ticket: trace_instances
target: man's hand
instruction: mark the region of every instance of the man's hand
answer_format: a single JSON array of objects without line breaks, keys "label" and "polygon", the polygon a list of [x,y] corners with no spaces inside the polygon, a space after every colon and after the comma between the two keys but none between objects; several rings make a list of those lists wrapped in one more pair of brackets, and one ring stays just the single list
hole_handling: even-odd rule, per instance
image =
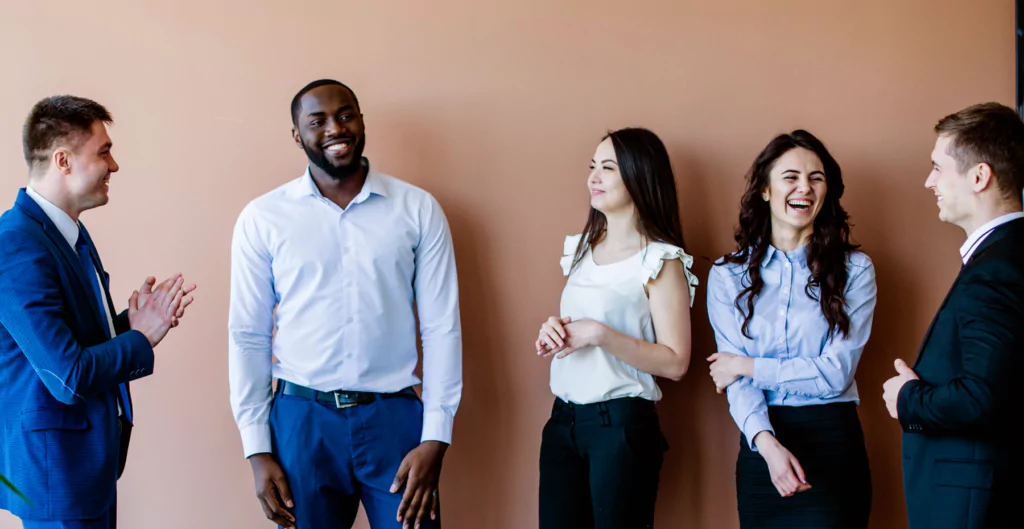
[{"label": "man's hand", "polygon": [[[193,302],[194,298],[190,295],[198,286],[194,284],[182,287],[183,296],[180,304],[172,320],[171,328],[176,327],[179,323],[180,318],[182,318],[185,312],[185,308]],[[138,305],[140,308],[144,306],[152,294],[156,279],[155,277],[151,276],[145,279],[139,290]],[[173,283],[178,275],[169,278],[162,282],[161,286],[167,283]]]},{"label": "man's hand", "polygon": [[128,318],[131,329],[138,330],[149,340],[150,344],[154,347],[164,338],[171,327],[175,316],[181,306],[183,294],[182,288],[183,280],[180,274],[175,276],[173,282],[164,281],[148,294],[145,304],[140,306],[139,300],[141,293],[138,291],[134,291],[129,301]]},{"label": "man's hand", "polygon": [[899,394],[904,384],[911,380],[919,380],[919,378],[913,370],[901,359],[898,359],[893,363],[898,375],[886,381],[883,386],[883,398],[885,402],[887,410],[892,418],[898,419],[898,400]]},{"label": "man's hand", "polygon": [[256,495],[267,518],[282,527],[289,528],[295,528],[295,518],[287,509],[293,508],[294,504],[283,469],[269,452],[252,455],[249,460],[254,476]]},{"label": "man's hand", "polygon": [[727,387],[744,376],[753,378],[753,359],[748,357],[736,355],[731,353],[721,352],[716,352],[706,359],[710,363],[709,367],[711,376],[714,382],[717,394],[722,394]]},{"label": "man's hand", "polygon": [[403,523],[403,529],[413,527],[418,529],[428,513],[431,520],[436,520],[439,512],[438,486],[443,457],[448,447],[446,443],[435,441],[425,441],[408,453],[401,463],[390,490],[391,493],[398,493],[405,484],[405,490],[397,514],[397,520]]}]

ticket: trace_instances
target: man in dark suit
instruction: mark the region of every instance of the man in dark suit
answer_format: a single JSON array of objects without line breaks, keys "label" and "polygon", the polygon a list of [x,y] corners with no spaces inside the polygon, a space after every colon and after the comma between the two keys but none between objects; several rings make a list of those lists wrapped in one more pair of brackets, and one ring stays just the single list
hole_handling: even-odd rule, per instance
[{"label": "man in dark suit", "polygon": [[1022,526],[1013,504],[1023,460],[1014,431],[1021,414],[1013,385],[1018,382],[1024,345],[1024,215],[1021,200],[1024,183],[1024,124],[1014,110],[993,102],[972,106],[942,119],[935,128],[938,136],[932,155],[933,167],[925,185],[936,193],[940,219],[961,227],[969,237],[961,248],[963,266],[926,334],[912,371],[901,359],[894,362],[898,374],[884,384],[884,398],[891,417],[898,419],[903,429],[904,482],[910,529],[975,528],[1006,528]]},{"label": "man in dark suit", "polygon": [[107,204],[110,175],[118,170],[105,124],[112,122],[108,111],[96,102],[72,96],[55,96],[36,103],[24,125],[24,151],[30,174],[28,186],[20,191],[13,207],[0,218],[0,377],[0,473],[10,478],[32,503],[26,502],[7,489],[0,491],[0,506],[21,518],[26,529],[114,529],[116,522],[116,481],[123,469],[133,417],[128,382],[153,373],[155,348],[191,302],[191,286],[185,288],[180,273],[153,288],[155,280],[149,277],[130,298],[128,311],[117,314],[109,293],[109,279],[89,235],[79,220],[81,212]]}]

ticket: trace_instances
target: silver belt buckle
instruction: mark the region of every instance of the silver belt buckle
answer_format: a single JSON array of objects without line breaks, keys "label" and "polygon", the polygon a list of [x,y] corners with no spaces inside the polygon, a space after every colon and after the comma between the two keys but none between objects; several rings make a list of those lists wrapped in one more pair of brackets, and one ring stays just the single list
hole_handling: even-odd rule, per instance
[{"label": "silver belt buckle", "polygon": [[342,404],[339,397],[339,392],[336,391],[331,393],[333,393],[337,409],[341,409],[348,408],[356,406],[358,404],[357,402]]}]

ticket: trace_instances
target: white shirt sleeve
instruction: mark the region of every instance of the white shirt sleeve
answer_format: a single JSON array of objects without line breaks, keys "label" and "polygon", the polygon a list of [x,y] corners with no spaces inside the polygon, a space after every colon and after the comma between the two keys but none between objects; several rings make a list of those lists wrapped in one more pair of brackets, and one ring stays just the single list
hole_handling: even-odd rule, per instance
[{"label": "white shirt sleeve", "polygon": [[229,321],[229,374],[231,407],[240,432],[245,456],[271,452],[271,439],[269,421],[272,397],[272,352],[273,314],[276,303],[270,253],[260,236],[254,209],[250,204],[240,215],[235,227],[232,240]]},{"label": "white shirt sleeve", "polygon": [[414,290],[419,319],[423,353],[423,385],[422,394],[424,406],[422,441],[434,440],[451,444],[454,416],[461,400],[462,384],[462,341],[457,278],[453,245],[448,223],[440,206],[431,196],[425,203],[420,215],[421,235],[415,254]]}]

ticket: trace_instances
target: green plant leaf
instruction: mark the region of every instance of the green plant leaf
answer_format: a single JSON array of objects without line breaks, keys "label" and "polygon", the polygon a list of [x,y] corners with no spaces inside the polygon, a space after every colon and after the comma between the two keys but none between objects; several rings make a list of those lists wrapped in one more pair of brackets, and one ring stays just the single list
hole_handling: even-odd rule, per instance
[{"label": "green plant leaf", "polygon": [[4,476],[0,473],[0,483],[9,488],[23,500],[31,505],[33,503],[23,494]]}]

